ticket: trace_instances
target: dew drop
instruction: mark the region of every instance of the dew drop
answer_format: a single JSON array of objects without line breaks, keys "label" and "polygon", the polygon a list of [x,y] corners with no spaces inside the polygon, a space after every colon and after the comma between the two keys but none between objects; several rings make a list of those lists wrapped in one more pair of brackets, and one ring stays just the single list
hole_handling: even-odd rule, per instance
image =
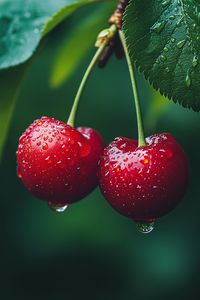
[{"label": "dew drop", "polygon": [[154,222],[137,222],[136,225],[137,230],[141,233],[146,234],[147,234],[153,231],[154,227]]},{"label": "dew drop", "polygon": [[165,69],[166,73],[169,73],[170,71],[169,67],[166,67]]},{"label": "dew drop", "polygon": [[191,78],[188,70],[185,80],[185,85],[188,89],[191,85]]},{"label": "dew drop", "polygon": [[145,157],[141,162],[145,165],[149,164],[149,158],[147,157]]},{"label": "dew drop", "polygon": [[18,178],[22,178],[22,175],[20,170],[18,166],[17,170],[17,174]]},{"label": "dew drop", "polygon": [[160,60],[161,62],[165,62],[167,59],[168,58],[164,55],[160,55]]},{"label": "dew drop", "polygon": [[69,205],[59,206],[53,205],[50,203],[48,203],[49,208],[53,211],[59,213],[64,213],[67,208]]},{"label": "dew drop", "polygon": [[164,22],[158,22],[154,24],[151,28],[152,31],[154,31],[159,34],[159,32],[160,34],[162,30],[163,30],[166,23],[167,22],[162,21]]},{"label": "dew drop", "polygon": [[34,31],[35,34],[38,34],[39,33],[39,29],[37,28],[35,28]]},{"label": "dew drop", "polygon": [[198,58],[195,54],[192,61],[192,66],[195,68],[198,64]]},{"label": "dew drop", "polygon": [[26,13],[25,11],[24,17],[28,19],[29,18],[31,17],[31,13],[27,11]]},{"label": "dew drop", "polygon": [[196,28],[196,24],[195,22],[192,26],[195,31]]},{"label": "dew drop", "polygon": [[176,46],[177,46],[177,48],[181,49],[184,45],[185,44],[185,40],[182,40],[178,42]]},{"label": "dew drop", "polygon": [[44,136],[43,139],[45,141],[49,140],[48,139],[48,136]]},{"label": "dew drop", "polygon": [[171,2],[171,0],[164,0],[162,3],[163,8],[164,7],[168,6]]},{"label": "dew drop", "polygon": [[45,142],[42,146],[43,151],[44,150],[48,150],[48,144],[46,143]]},{"label": "dew drop", "polygon": [[177,17],[174,15],[173,15],[169,16],[170,21],[171,20],[173,20]]},{"label": "dew drop", "polygon": [[163,51],[164,50],[166,52],[170,51],[169,50],[169,48],[168,47],[164,47]]}]

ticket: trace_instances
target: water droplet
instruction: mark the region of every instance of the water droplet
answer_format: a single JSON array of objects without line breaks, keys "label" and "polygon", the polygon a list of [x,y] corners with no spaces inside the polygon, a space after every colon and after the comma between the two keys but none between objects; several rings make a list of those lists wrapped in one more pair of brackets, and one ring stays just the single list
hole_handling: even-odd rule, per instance
[{"label": "water droplet", "polygon": [[153,231],[154,227],[154,222],[137,222],[136,225],[137,229],[140,233],[147,234]]},{"label": "water droplet", "polygon": [[44,136],[43,139],[45,141],[49,140],[48,139],[48,136]]},{"label": "water droplet", "polygon": [[188,70],[185,80],[185,84],[187,88],[188,86],[188,89],[191,85],[191,79],[189,71]]},{"label": "water droplet", "polygon": [[166,67],[165,70],[168,74],[170,71],[169,67]]},{"label": "water droplet", "polygon": [[17,170],[17,174],[18,178],[22,178],[22,175],[20,170],[18,166]]},{"label": "water droplet", "polygon": [[147,157],[145,157],[141,162],[145,165],[149,164],[149,158]]},{"label": "water droplet", "polygon": [[160,55],[160,60],[161,62],[165,62],[167,59],[168,58],[164,55]]},{"label": "water droplet", "polygon": [[182,40],[178,42],[176,46],[177,46],[177,48],[181,49],[184,45],[185,44],[185,40]]},{"label": "water droplet", "polygon": [[168,6],[171,2],[171,0],[164,0],[162,3],[163,8],[164,7]]},{"label": "water droplet", "polygon": [[169,48],[168,47],[164,47],[163,51],[164,50],[166,52],[170,51],[169,50]]},{"label": "water droplet", "polygon": [[151,28],[151,30],[156,32],[157,33],[161,33],[162,29],[163,30],[166,23],[167,22],[161,21],[163,22],[158,22],[154,24]]},{"label": "water droplet", "polygon": [[177,17],[174,15],[173,15],[169,16],[170,21],[171,20],[173,20]]},{"label": "water droplet", "polygon": [[195,54],[192,61],[192,66],[195,67],[198,65],[198,58]]},{"label": "water droplet", "polygon": [[44,150],[48,150],[48,144],[46,143],[45,142],[42,146],[43,151]]},{"label": "water droplet", "polygon": [[28,19],[29,18],[31,17],[31,13],[29,12],[25,12],[24,17]]},{"label": "water droplet", "polygon": [[175,38],[171,38],[171,42],[173,43],[177,40]]},{"label": "water droplet", "polygon": [[193,29],[196,29],[196,23],[195,23],[192,25]]},{"label": "water droplet", "polygon": [[39,33],[39,29],[37,28],[35,28],[34,31],[35,34],[38,34]]},{"label": "water droplet", "polygon": [[67,204],[63,206],[59,206],[53,205],[50,203],[48,203],[49,208],[53,211],[58,213],[62,213],[65,212],[65,211],[69,205],[67,205]]}]

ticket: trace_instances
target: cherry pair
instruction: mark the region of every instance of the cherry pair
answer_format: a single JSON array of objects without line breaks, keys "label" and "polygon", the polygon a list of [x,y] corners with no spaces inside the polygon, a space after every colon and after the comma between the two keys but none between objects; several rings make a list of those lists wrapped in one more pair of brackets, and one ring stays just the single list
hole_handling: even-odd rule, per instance
[{"label": "cherry pair", "polygon": [[181,148],[169,133],[157,134],[146,139],[146,146],[138,147],[138,141],[122,137],[116,138],[105,150],[103,139],[95,129],[81,127],[76,129],[60,121],[47,117],[43,117],[29,126],[25,133],[20,137],[17,154],[18,174],[24,184],[33,195],[48,202],[51,207],[55,207],[59,211],[64,207],[85,197],[99,184],[104,196],[117,211],[143,225],[142,230],[146,230],[145,225],[155,221],[159,217],[171,211],[181,199],[186,189],[188,178],[188,169],[186,156]]}]

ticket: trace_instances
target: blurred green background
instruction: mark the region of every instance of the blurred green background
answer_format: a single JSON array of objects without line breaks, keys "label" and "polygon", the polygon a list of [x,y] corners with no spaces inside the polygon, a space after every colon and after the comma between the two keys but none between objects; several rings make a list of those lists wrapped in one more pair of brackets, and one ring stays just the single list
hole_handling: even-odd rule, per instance
[{"label": "blurred green background", "polygon": [[[71,73],[67,81],[57,89],[50,87],[50,79],[55,60],[61,46],[66,44],[77,20],[84,20],[94,13],[96,9],[92,8],[82,8],[60,26],[53,31],[33,62],[26,77],[12,121],[0,169],[1,190],[0,231],[1,242],[0,253],[0,287],[1,299],[74,300],[117,300],[136,299],[140,300],[175,299],[191,299],[191,294],[198,298],[199,292],[200,245],[199,232],[199,209],[200,180],[199,169],[200,164],[199,151],[200,141],[199,137],[200,123],[199,114],[185,109],[163,98],[152,90],[142,76],[138,75],[139,92],[141,97],[147,136],[156,132],[169,131],[182,145],[189,158],[191,176],[189,189],[181,204],[170,214],[160,220],[151,234],[143,235],[137,232],[133,222],[114,211],[103,198],[98,189],[85,199],[69,207],[64,214],[57,214],[48,209],[47,205],[30,195],[16,176],[15,153],[19,136],[33,120],[45,115],[66,121],[77,89],[85,69],[95,51],[92,47],[88,54],[81,59],[75,72]],[[114,56],[104,70],[96,68],[90,79],[82,99],[76,125],[95,127],[100,131],[108,144],[115,136],[137,137],[137,131],[133,98],[125,60],[119,61]],[[71,60],[75,59],[75,53],[81,52],[81,40],[73,44],[74,50],[66,58],[66,67]],[[92,28],[96,36],[99,30],[98,26]]]}]

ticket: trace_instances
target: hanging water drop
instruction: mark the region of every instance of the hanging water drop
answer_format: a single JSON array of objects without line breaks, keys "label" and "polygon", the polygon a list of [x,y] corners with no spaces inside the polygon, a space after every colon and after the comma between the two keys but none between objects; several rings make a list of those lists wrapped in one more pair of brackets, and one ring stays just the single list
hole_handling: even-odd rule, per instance
[{"label": "hanging water drop", "polygon": [[154,227],[154,222],[137,222],[136,225],[137,230],[141,233],[146,234],[147,234],[153,231]]},{"label": "hanging water drop", "polygon": [[185,80],[185,84],[188,89],[191,85],[191,79],[189,71],[188,70]]},{"label": "hanging water drop", "polygon": [[17,170],[17,174],[18,178],[20,178],[21,180],[22,176],[21,172],[18,166]]},{"label": "hanging water drop", "polygon": [[60,206],[52,205],[52,203],[48,203],[49,208],[53,211],[58,213],[62,213],[65,212],[66,208],[67,210],[68,205],[67,204],[63,206]]}]

